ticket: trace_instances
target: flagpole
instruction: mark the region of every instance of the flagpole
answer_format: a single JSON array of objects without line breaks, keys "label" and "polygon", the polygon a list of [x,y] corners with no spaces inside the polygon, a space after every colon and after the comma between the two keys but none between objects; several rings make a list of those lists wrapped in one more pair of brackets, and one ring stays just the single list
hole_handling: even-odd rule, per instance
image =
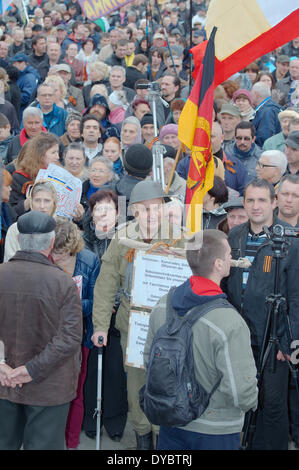
[{"label": "flagpole", "polygon": [[156,6],[158,13],[160,22],[162,27],[163,27],[164,33],[166,40],[168,48],[172,62],[173,67],[174,71],[176,77],[179,78],[174,62],[174,61],[171,49],[169,43],[167,32],[165,26],[163,26],[163,23],[160,8],[158,4],[158,0],[156,0]]},{"label": "flagpole", "polygon": [[175,171],[182,151],[182,143],[180,143],[180,145],[177,151],[173,167],[172,168],[170,176],[165,193],[168,194],[169,192],[170,187],[172,183]]},{"label": "flagpole", "polygon": [[194,1],[190,0],[189,21],[189,28],[190,32],[189,45],[190,48],[189,53],[190,64],[189,79],[189,93],[191,92],[192,82],[192,55],[190,51],[191,50],[193,45],[192,40],[192,12],[193,2]]}]

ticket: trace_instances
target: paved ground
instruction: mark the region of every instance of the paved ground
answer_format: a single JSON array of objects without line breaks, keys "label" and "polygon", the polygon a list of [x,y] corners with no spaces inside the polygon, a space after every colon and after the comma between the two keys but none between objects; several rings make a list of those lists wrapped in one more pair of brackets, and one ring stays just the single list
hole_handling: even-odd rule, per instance
[{"label": "paved ground", "polygon": [[[109,438],[107,432],[102,427],[101,440],[101,450],[107,450],[120,451],[129,450],[131,451],[136,449],[136,441],[134,432],[128,419],[122,440],[119,442],[115,442]],[[96,440],[91,439],[86,436],[84,432],[82,432],[80,438],[80,444],[77,450],[96,450]],[[289,444],[289,450],[297,450],[292,440]]]}]

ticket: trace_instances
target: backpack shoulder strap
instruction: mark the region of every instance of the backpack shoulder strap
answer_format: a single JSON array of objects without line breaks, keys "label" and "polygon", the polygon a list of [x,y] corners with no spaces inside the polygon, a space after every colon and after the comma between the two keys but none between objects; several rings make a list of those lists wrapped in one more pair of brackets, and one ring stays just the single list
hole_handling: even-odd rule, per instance
[{"label": "backpack shoulder strap", "polygon": [[176,317],[177,316],[175,311],[172,306],[172,300],[175,287],[171,287],[169,291],[167,296],[166,313],[166,323],[170,323],[172,319]]},{"label": "backpack shoulder strap", "polygon": [[197,320],[206,314],[210,311],[215,309],[218,308],[233,308],[231,304],[224,298],[218,298],[212,300],[208,302],[203,305],[199,305],[192,308],[189,312],[186,317],[186,321],[192,326]]}]

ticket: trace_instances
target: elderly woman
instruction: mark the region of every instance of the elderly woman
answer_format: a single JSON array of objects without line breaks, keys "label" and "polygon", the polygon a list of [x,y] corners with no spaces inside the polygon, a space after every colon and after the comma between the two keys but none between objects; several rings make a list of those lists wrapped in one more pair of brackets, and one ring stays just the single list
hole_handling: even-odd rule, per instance
[{"label": "elderly woman", "polygon": [[80,113],[75,111],[69,113],[66,119],[65,124],[66,130],[65,134],[62,135],[60,139],[65,148],[66,147],[72,142],[82,141],[81,140],[80,127],[81,117],[82,117]]},{"label": "elderly woman", "polygon": [[74,142],[69,145],[65,149],[63,158],[64,162],[64,166],[67,171],[77,178],[79,178],[83,182],[89,179],[89,173],[86,167],[86,158],[83,144],[79,142]]},{"label": "elderly woman", "polygon": [[94,193],[103,188],[109,185],[109,188],[113,188],[115,183],[118,179],[117,175],[113,172],[113,164],[108,158],[103,156],[99,156],[94,158],[89,161],[89,179],[84,182],[82,188],[81,204],[84,208],[85,212],[88,209],[90,196]]},{"label": "elderly woman", "polygon": [[121,131],[121,143],[123,154],[124,154],[127,149],[131,146],[138,143],[142,143],[141,127],[140,122],[135,116],[130,116],[124,120]]},{"label": "elderly woman", "polygon": [[168,124],[164,126],[163,126],[160,131],[159,140],[163,143],[172,147],[177,150],[178,150],[179,146],[180,146],[180,142],[178,138],[178,125],[176,124]]},{"label": "elderly woman", "polygon": [[26,149],[21,159],[17,159],[16,166],[16,170],[13,175],[12,188],[9,201],[15,209],[18,217],[30,209],[30,202],[28,198],[26,199],[28,187],[33,184],[36,177],[40,169],[46,169],[50,163],[59,164],[59,140],[57,136],[51,133],[43,133],[29,140],[26,144]]},{"label": "elderly woman", "polygon": [[98,275],[100,266],[97,256],[89,250],[84,249],[84,243],[81,235],[76,225],[68,219],[61,217],[56,217],[55,241],[51,255],[54,262],[77,283],[79,291],[81,295],[83,322],[83,335],[81,353],[81,369],[78,380],[77,397],[71,402],[65,432],[66,446],[70,449],[76,449],[79,444],[79,439],[84,415],[83,392],[83,388],[86,376],[88,355],[90,350],[93,346],[91,339],[93,331],[92,317],[93,297],[94,286]]},{"label": "elderly woman", "polygon": [[265,141],[263,146],[263,150],[279,150],[283,152],[285,149],[285,142],[287,137],[289,133],[289,127],[291,120],[299,117],[299,114],[294,110],[289,108],[282,111],[278,114],[278,118],[281,126],[281,132],[278,133],[269,138]]},{"label": "elderly woman", "polygon": [[[126,379],[123,367],[123,362],[120,344],[120,336],[119,331],[115,329],[114,325],[116,313],[118,306],[118,298],[116,298],[114,309],[108,335],[109,339],[107,347],[105,348],[103,360],[104,364],[103,398],[104,404],[103,415],[103,424],[110,438],[116,441],[120,440],[123,434],[126,423],[127,415]],[[97,256],[100,262],[109,245],[114,234],[118,221],[118,199],[117,195],[114,191],[106,189],[101,189],[91,196],[89,202],[89,210],[84,220],[83,229],[83,237],[86,248],[94,252]],[[94,437],[96,433],[96,423],[93,417],[94,409],[96,405],[96,399],[97,385],[96,381],[97,373],[97,351],[95,347],[90,352],[88,360],[88,365],[87,376],[85,384],[85,412],[84,427],[86,434],[90,437]]]},{"label": "elderly woman", "polygon": [[[57,196],[56,191],[54,187],[50,181],[40,180],[32,186],[29,197],[28,198],[31,210],[39,211],[40,212],[44,212],[52,216],[55,214],[57,205]],[[18,238],[19,231],[18,233],[17,223],[13,223],[8,229],[6,238],[4,256],[4,262],[6,262],[13,257],[16,252],[20,249]]]}]

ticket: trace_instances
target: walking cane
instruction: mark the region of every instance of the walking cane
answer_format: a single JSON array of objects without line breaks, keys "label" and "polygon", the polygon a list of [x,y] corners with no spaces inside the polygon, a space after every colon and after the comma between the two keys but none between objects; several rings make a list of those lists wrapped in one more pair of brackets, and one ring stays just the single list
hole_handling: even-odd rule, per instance
[{"label": "walking cane", "polygon": [[[101,421],[101,413],[102,391],[102,362],[103,350],[103,346],[102,346],[98,348],[98,369],[97,390],[97,407],[96,411],[97,419],[97,424],[96,445],[96,450],[100,450],[100,443]],[[103,337],[99,335],[98,342],[101,346],[103,343]]]}]

